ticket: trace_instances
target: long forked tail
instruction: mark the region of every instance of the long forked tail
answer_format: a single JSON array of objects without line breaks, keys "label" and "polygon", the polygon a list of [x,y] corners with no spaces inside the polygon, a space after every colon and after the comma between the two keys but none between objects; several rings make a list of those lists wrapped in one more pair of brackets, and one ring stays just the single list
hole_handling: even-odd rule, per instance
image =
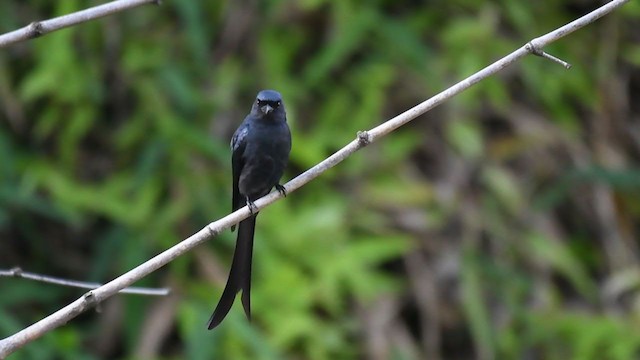
[{"label": "long forked tail", "polygon": [[231,267],[228,279],[220,300],[215,309],[208,323],[208,330],[212,329],[219,325],[229,312],[235,299],[237,293],[242,289],[242,302],[245,313],[248,319],[251,320],[250,303],[250,292],[253,242],[256,218],[257,214],[240,222],[238,232],[237,240]]}]

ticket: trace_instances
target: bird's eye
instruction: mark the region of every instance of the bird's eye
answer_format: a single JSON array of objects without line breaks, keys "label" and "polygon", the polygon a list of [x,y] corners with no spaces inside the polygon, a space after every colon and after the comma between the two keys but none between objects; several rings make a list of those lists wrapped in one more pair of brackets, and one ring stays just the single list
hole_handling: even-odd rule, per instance
[{"label": "bird's eye", "polygon": [[279,107],[281,105],[281,101],[277,101],[276,103],[276,107]]},{"label": "bird's eye", "polygon": [[256,104],[261,105],[261,100],[257,99],[256,102]]}]

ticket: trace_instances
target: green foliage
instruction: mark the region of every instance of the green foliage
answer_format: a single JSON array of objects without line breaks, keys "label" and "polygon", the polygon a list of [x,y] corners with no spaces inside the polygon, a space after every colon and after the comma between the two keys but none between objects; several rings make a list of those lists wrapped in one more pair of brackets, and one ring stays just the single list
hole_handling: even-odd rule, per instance
[{"label": "green foliage", "polygon": [[640,350],[640,337],[637,336],[638,328],[637,324],[630,323],[618,317],[592,315],[576,313],[566,313],[555,310],[545,313],[532,313],[528,322],[530,323],[528,328],[534,332],[529,335],[532,342],[531,346],[536,347],[544,344],[548,349],[549,359],[573,358],[588,359],[625,359],[634,358]]},{"label": "green foliage", "polygon": [[[443,358],[631,359],[639,354],[637,258],[640,206],[637,130],[638,63],[639,3],[631,2],[620,11],[550,46],[547,51],[573,63],[571,71],[533,56],[470,89],[434,111],[364,149],[303,188],[260,213],[256,235],[252,297],[253,321],[247,323],[237,303],[221,328],[207,332],[204,326],[221,292],[236,237],[228,231],[137,284],[173,287],[177,305],[155,307],[165,300],[123,295],[104,304],[109,312],[84,314],[16,353],[15,359],[52,359],[137,358],[147,350],[160,359],[342,359],[365,358],[417,359],[436,354]],[[433,2],[383,1],[280,0],[274,1],[166,1],[160,6],[147,6],[69,28],[0,51],[0,269],[18,265],[28,270],[81,280],[106,281],[141,263],[230,211],[230,138],[259,88],[277,88],[284,96],[294,144],[286,180],[309,168],[355,138],[357,131],[372,128],[519,47],[527,41],[593,9],[594,5],[578,1],[486,2],[463,0]],[[0,278],[0,331],[3,337],[29,325],[83,294],[80,290]],[[28,23],[92,6],[94,1],[0,2],[0,31],[6,32]],[[413,269],[410,257],[416,253],[427,260]],[[434,298],[426,302],[422,286]],[[421,343],[432,335],[438,342]]]}]

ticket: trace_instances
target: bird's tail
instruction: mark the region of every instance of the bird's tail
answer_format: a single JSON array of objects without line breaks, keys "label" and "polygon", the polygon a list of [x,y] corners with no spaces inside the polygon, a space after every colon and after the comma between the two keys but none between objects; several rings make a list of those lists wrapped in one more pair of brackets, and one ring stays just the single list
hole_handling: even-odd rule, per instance
[{"label": "bird's tail", "polygon": [[242,302],[245,313],[248,319],[251,320],[250,305],[250,291],[253,243],[255,224],[257,214],[240,222],[238,232],[237,240],[231,267],[228,279],[220,300],[215,309],[208,323],[208,329],[212,329],[219,325],[228,313],[235,299],[237,293],[242,289]]}]

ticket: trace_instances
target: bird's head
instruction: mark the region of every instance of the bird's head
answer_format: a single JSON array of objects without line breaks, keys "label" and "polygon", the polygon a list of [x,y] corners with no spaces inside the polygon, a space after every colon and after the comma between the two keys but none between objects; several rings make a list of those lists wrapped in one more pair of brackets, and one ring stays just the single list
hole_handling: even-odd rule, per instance
[{"label": "bird's head", "polygon": [[253,108],[254,111],[263,116],[279,113],[284,113],[284,105],[280,93],[274,90],[261,90],[258,94],[254,103]]}]

